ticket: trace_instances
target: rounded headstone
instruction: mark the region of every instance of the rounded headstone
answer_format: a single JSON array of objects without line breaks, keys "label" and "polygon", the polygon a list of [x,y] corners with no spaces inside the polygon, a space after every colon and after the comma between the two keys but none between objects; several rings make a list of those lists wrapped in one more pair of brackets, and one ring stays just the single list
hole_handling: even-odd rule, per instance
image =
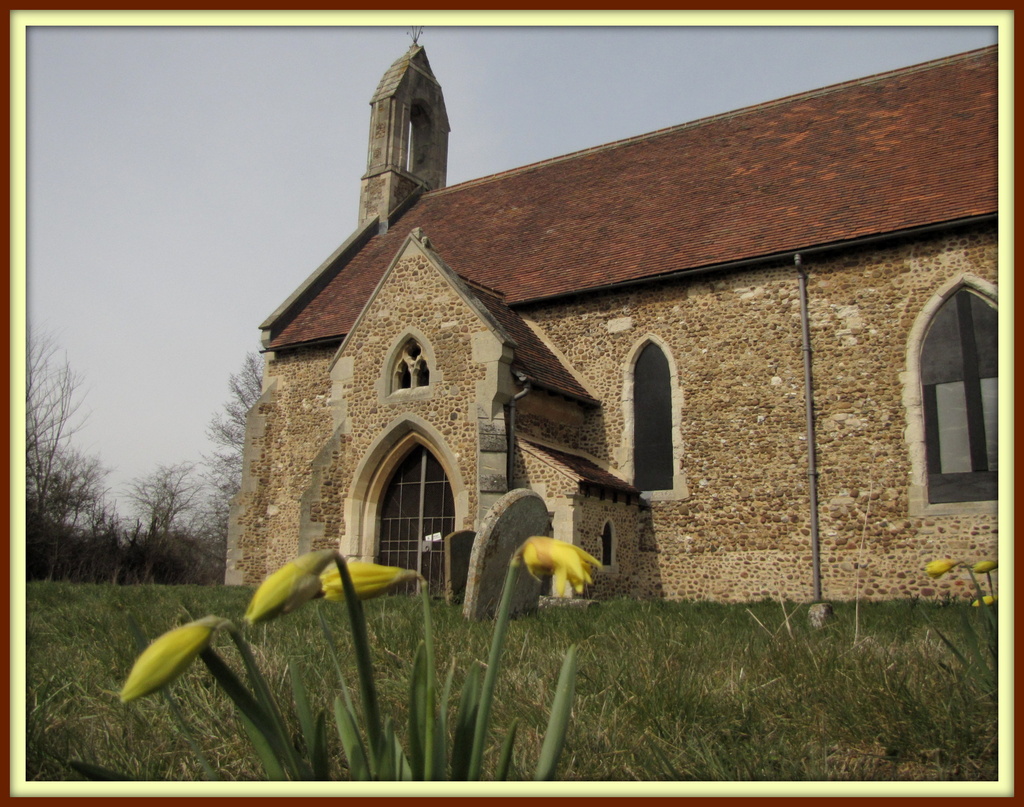
[{"label": "rounded headstone", "polygon": [[[497,609],[511,558],[525,540],[534,535],[550,535],[550,517],[544,500],[536,493],[527,489],[517,489],[507,493],[494,503],[483,519],[470,556],[463,615],[466,619],[481,620],[493,618]],[[538,605],[540,585],[524,568],[520,573],[511,604],[511,613],[515,615],[535,611]]]}]

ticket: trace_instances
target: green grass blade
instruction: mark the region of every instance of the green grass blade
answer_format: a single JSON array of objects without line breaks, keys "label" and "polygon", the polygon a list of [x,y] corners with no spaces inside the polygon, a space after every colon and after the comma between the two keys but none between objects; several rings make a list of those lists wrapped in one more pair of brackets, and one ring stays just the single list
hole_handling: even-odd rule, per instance
[{"label": "green grass blade", "polygon": [[[174,720],[189,746],[199,761],[204,771],[205,777],[211,781],[220,781],[219,775],[209,762],[196,741],[193,733],[186,722],[176,701],[167,688],[163,688],[162,693]],[[128,619],[129,627],[140,653],[145,648],[149,642],[134,617],[129,614]]]},{"label": "green grass blade", "polygon": [[534,777],[535,781],[550,781],[555,779],[558,761],[564,746],[575,692],[576,662],[576,645],[569,648],[562,666],[545,736]]},{"label": "green grass blade", "polygon": [[220,776],[209,762],[196,741],[193,733],[184,719],[176,700],[166,688],[162,692],[166,702],[179,729],[184,736],[189,746],[199,761],[207,781],[220,781]]},{"label": "green grass blade", "polygon": [[240,632],[234,629],[228,630],[243,659],[256,699],[269,717],[275,738],[273,746],[281,755],[281,760],[295,780],[311,779],[312,773],[298,755],[291,741],[281,712],[248,644]]},{"label": "green grass blade", "polygon": [[[209,647],[200,652],[200,657],[219,685],[233,702],[238,710],[272,746],[276,740],[277,735],[271,718],[235,674],[213,649]],[[283,754],[283,749],[278,750]]]}]

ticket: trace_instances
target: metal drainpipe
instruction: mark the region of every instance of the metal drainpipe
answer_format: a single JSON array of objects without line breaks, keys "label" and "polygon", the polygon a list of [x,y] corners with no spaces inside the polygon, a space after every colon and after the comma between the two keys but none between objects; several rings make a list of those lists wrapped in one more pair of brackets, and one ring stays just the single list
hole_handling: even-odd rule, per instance
[{"label": "metal drainpipe", "polygon": [[509,419],[507,431],[507,489],[512,490],[514,466],[516,405],[518,401],[531,391],[531,383],[523,373],[516,372],[517,379],[524,385],[522,390],[513,396],[509,404]]},{"label": "metal drainpipe", "polygon": [[794,257],[799,280],[805,385],[806,430],[808,457],[808,475],[810,499],[810,522],[812,563],[813,601],[821,601],[821,586],[818,515],[816,449],[810,337],[807,294],[807,275],[803,269],[801,256],[798,252]]}]

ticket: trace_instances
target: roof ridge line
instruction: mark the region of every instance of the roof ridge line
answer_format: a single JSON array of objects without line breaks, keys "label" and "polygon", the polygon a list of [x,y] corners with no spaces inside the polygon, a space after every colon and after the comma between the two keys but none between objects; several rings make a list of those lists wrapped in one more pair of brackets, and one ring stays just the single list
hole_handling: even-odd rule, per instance
[{"label": "roof ridge line", "polygon": [[632,136],[589,147],[469,180],[423,193],[423,197],[446,194],[545,166],[578,158],[593,153],[620,147],[703,125],[715,121],[724,120],[804,99],[817,97],[854,86],[872,83],[899,75],[905,75],[976,57],[984,53],[999,49],[996,44],[911,65],[812,89],[728,111],[707,116]]}]

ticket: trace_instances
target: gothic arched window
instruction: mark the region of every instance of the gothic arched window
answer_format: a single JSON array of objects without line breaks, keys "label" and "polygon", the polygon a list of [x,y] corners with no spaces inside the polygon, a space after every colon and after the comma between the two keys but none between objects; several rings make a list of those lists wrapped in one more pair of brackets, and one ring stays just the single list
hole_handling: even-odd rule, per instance
[{"label": "gothic arched window", "polygon": [[996,309],[977,294],[962,288],[942,304],[933,317],[922,345],[920,363],[928,481],[928,502],[933,503],[993,500],[997,498],[998,417],[998,319]]},{"label": "gothic arched window", "polygon": [[420,345],[415,339],[409,339],[398,353],[392,369],[392,391],[425,387],[430,384],[430,371],[426,358]]},{"label": "gothic arched window", "polygon": [[634,486],[645,491],[673,489],[672,388],[670,367],[664,352],[655,343],[648,343],[639,354],[633,368],[633,450]]},{"label": "gothic arched window", "polygon": [[613,529],[610,521],[605,523],[602,534],[601,541],[601,562],[603,566],[611,566],[614,562],[614,542]]}]

